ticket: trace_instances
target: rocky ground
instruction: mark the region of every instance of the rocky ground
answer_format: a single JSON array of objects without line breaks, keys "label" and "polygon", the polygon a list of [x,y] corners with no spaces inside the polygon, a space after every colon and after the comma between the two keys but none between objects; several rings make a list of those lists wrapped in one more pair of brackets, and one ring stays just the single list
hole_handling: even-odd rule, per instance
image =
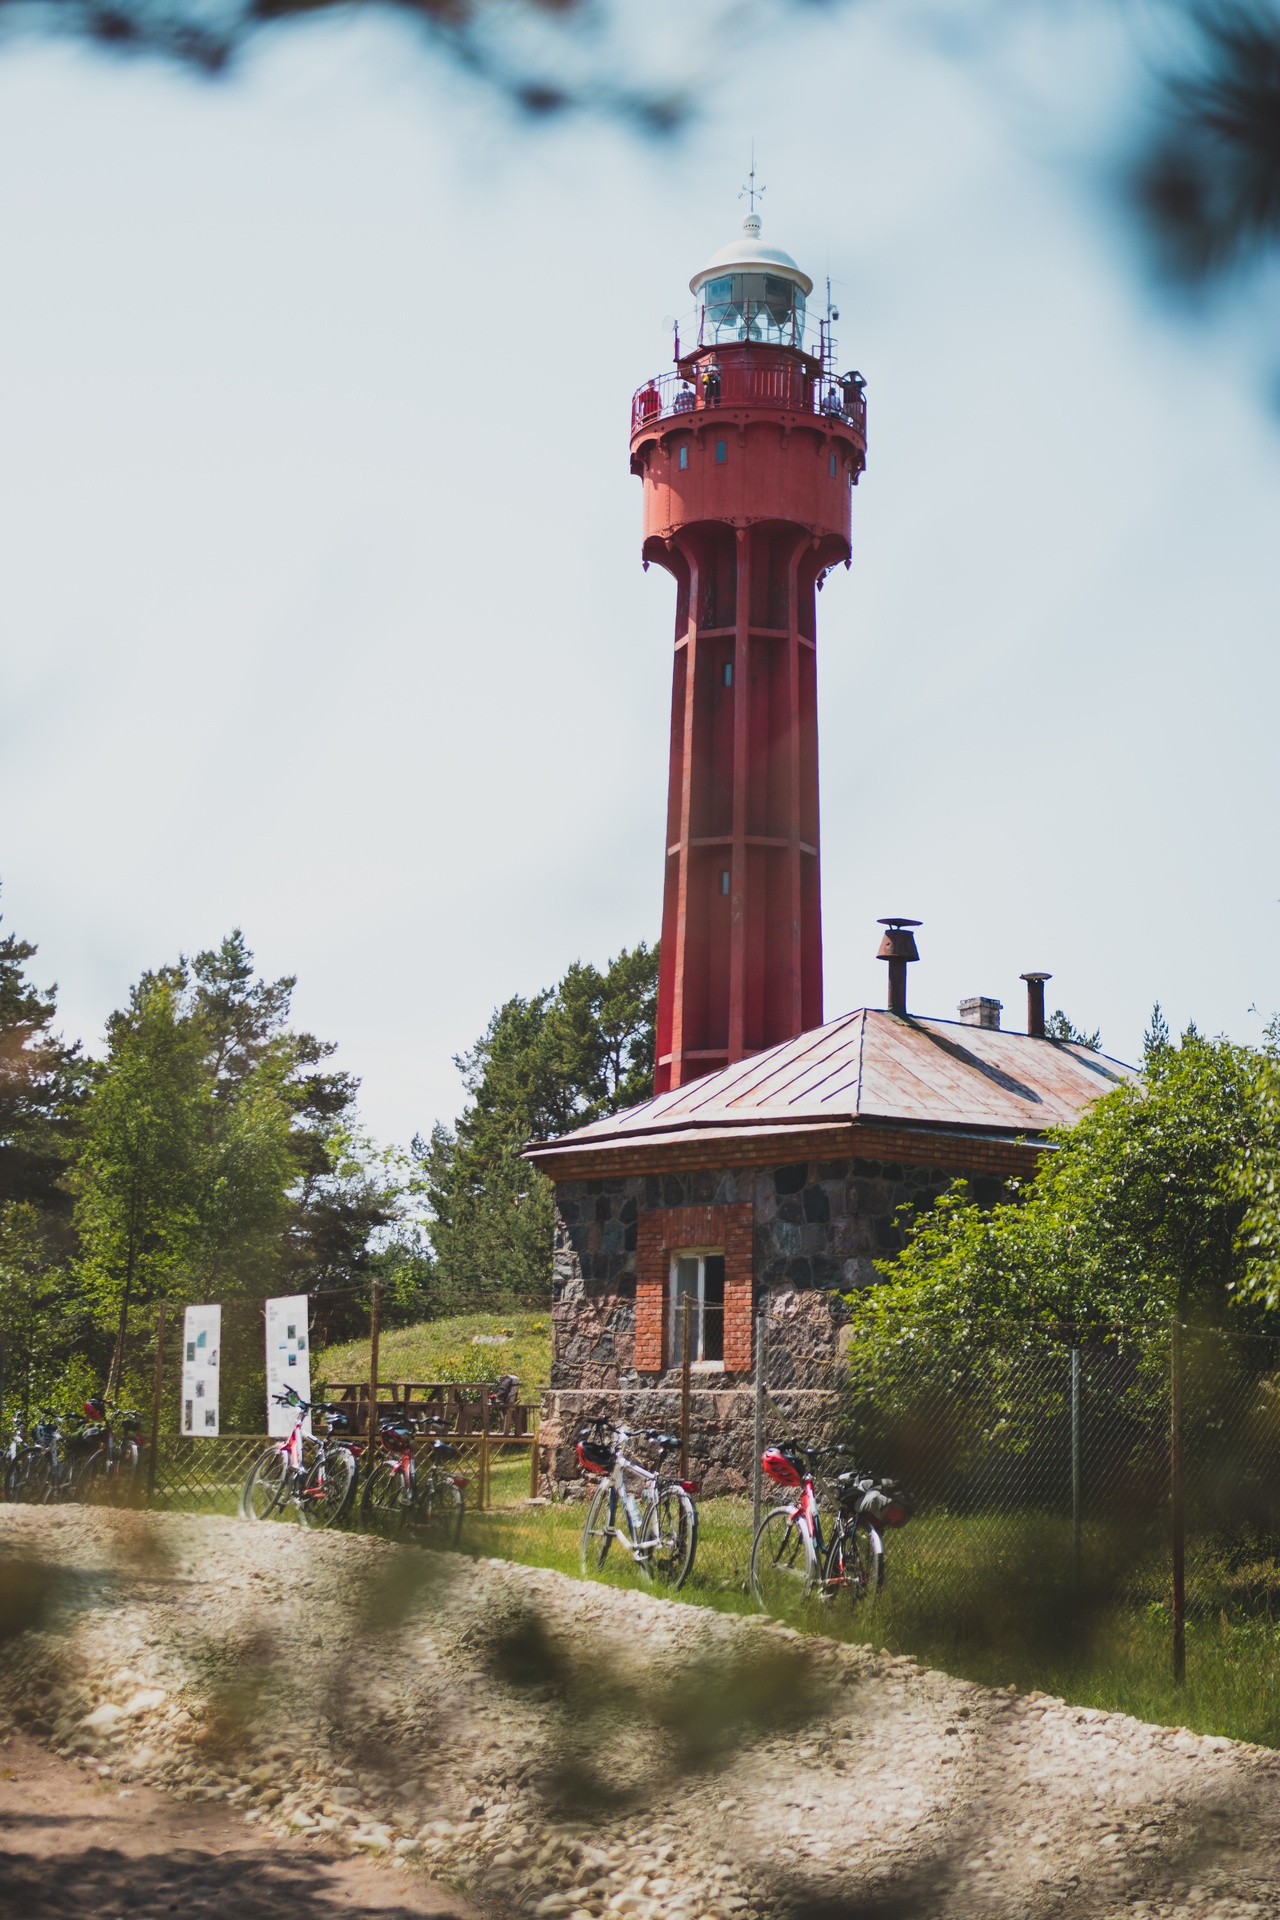
[{"label": "rocky ground", "polygon": [[[266,1853],[285,1841],[311,1858],[384,1863],[413,1913],[477,1908],[485,1914],[677,1920],[884,1915],[1107,1916],[1280,1914],[1280,1754],[1018,1694],[993,1692],[867,1650],[798,1639],[783,1629],[505,1564],[440,1561],[371,1541],[220,1520],[0,1508],[0,1728],[51,1747],[101,1795],[163,1793],[183,1807],[213,1813]],[[451,1908],[422,1904],[423,1883],[459,1890]]]},{"label": "rocky ground", "polygon": [[219,1920],[464,1920],[476,1911],[455,1894],[430,1884],[422,1874],[394,1873],[358,1856],[337,1860],[301,1837],[260,1836],[224,1804],[184,1802],[138,1783],[123,1785],[53,1754],[36,1739],[16,1733],[8,1738],[0,1763],[0,1914],[28,1916],[86,1914],[114,1920],[166,1920],[173,1913]]}]

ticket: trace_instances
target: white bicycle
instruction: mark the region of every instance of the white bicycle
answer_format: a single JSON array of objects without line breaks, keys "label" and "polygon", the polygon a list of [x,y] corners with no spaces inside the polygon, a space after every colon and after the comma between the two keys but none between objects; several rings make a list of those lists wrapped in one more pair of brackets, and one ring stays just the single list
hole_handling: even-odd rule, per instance
[{"label": "white bicycle", "polygon": [[[670,1477],[662,1472],[666,1455],[680,1446],[679,1436],[650,1429],[643,1437],[658,1453],[657,1469],[648,1469],[627,1456],[626,1445],[636,1437],[632,1430],[599,1419],[578,1430],[577,1458],[586,1473],[601,1478],[587,1512],[581,1543],[581,1567],[584,1575],[600,1573],[615,1540],[647,1580],[660,1582],[674,1592],[685,1583],[693,1566],[697,1547],[698,1516],[692,1495],[698,1491],[697,1483]],[[627,1480],[639,1483],[640,1493],[633,1492]]]}]

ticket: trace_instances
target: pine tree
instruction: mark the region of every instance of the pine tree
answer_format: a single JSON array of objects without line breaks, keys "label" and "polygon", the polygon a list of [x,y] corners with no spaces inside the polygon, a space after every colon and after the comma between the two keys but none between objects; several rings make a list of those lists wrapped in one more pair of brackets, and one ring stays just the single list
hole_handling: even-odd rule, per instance
[{"label": "pine tree", "polygon": [[497,1009],[473,1050],[455,1060],[470,1096],[454,1129],[437,1124],[427,1142],[413,1142],[420,1169],[415,1188],[426,1197],[434,1292],[441,1307],[478,1297],[541,1301],[549,1291],[553,1210],[551,1183],[520,1156],[529,1140],[557,1134],[646,1098],[652,1089],[659,950],[642,943],[609,963],[604,971],[576,962],[559,983],[527,1000],[516,995]]}]

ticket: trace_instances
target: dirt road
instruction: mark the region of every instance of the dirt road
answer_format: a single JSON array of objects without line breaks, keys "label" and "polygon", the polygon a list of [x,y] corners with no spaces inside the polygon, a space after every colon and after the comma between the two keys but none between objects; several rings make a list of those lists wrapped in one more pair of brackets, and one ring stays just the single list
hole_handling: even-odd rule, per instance
[{"label": "dirt road", "polygon": [[361,1859],[338,1859],[297,1840],[265,1842],[222,1804],[185,1804],[143,1785],[121,1786],[50,1752],[47,1745],[19,1733],[6,1744],[0,1767],[0,1914],[7,1920],[32,1920],[83,1913],[99,1920],[168,1920],[169,1915],[218,1916],[220,1920],[389,1920],[464,1920],[475,1911],[461,1897],[404,1870],[393,1874]]}]

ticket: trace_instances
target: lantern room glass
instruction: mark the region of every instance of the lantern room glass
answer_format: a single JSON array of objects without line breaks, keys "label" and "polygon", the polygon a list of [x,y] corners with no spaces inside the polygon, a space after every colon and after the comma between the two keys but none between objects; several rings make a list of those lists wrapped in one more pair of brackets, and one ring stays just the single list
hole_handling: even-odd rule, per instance
[{"label": "lantern room glass", "polygon": [[703,341],[707,344],[723,344],[734,341],[798,347],[802,345],[805,320],[805,297],[799,284],[780,274],[755,271],[725,273],[705,282],[700,291],[703,305]]}]

